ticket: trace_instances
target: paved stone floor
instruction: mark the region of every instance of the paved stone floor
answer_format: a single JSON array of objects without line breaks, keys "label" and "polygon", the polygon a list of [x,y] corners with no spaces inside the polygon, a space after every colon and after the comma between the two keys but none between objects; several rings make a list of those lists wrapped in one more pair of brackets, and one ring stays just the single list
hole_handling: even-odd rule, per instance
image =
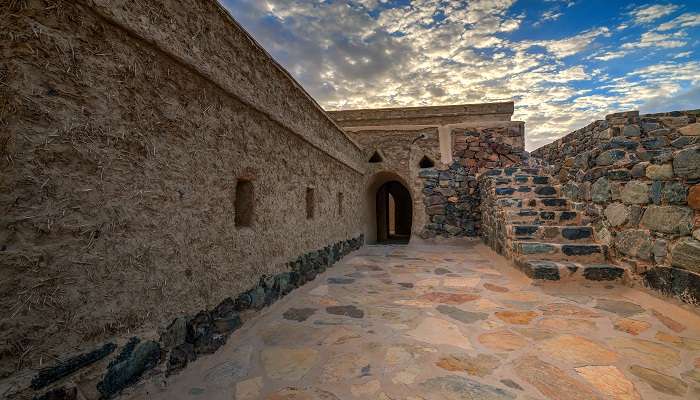
[{"label": "paved stone floor", "polygon": [[139,399],[483,399],[700,399],[700,316],[672,303],[662,301],[644,291],[618,285],[585,283],[536,285],[478,241],[466,246],[369,246],[351,255],[317,278],[246,322],[216,354],[203,357],[175,376],[141,384],[124,397]]}]

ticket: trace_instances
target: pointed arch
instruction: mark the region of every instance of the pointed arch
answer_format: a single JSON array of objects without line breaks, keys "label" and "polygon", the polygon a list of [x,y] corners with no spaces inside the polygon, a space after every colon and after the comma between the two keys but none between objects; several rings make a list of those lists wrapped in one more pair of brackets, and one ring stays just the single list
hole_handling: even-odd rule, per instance
[{"label": "pointed arch", "polygon": [[423,156],[419,163],[419,167],[422,168],[431,168],[435,166],[434,161],[428,157],[427,156]]},{"label": "pointed arch", "polygon": [[380,151],[375,150],[373,154],[368,161],[370,163],[378,163],[383,162],[383,158],[379,152]]}]

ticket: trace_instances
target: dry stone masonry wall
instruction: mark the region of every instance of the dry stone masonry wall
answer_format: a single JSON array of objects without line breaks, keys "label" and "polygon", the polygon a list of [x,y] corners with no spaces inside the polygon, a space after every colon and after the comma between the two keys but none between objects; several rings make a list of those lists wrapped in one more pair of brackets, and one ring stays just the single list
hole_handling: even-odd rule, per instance
[{"label": "dry stone masonry wall", "polygon": [[641,115],[636,112],[612,114],[533,152],[532,156],[545,161],[561,181],[563,193],[572,200],[586,203],[585,211],[594,223],[597,241],[609,245],[612,259],[629,266],[643,279],[646,285],[695,304],[700,303],[700,121],[700,110]]},{"label": "dry stone masonry wall", "polygon": [[522,161],[524,129],[523,124],[515,122],[496,127],[472,128],[456,128],[451,131],[453,160],[449,166],[434,168],[422,169],[419,174],[423,181],[423,188],[425,211],[429,219],[421,233],[422,238],[476,236],[480,235],[482,225],[481,221],[480,198],[477,181],[477,174],[488,169],[511,166]]}]

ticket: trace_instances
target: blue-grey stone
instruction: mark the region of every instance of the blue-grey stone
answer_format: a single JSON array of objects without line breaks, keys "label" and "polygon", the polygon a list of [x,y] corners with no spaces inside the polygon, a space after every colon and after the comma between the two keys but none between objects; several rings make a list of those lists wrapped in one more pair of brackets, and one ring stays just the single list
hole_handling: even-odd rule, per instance
[{"label": "blue-grey stone", "polygon": [[641,133],[640,129],[638,125],[627,125],[622,129],[622,134],[627,137],[637,137],[641,135]]},{"label": "blue-grey stone", "polygon": [[563,254],[570,256],[581,255],[589,255],[598,253],[602,253],[601,246],[597,245],[582,245],[584,244],[579,245],[567,244],[562,246],[561,250]]},{"label": "blue-grey stone", "polygon": [[571,240],[578,240],[592,237],[593,231],[591,227],[567,227],[562,229],[561,235],[566,239]]},{"label": "blue-grey stone", "polygon": [[680,150],[673,159],[673,167],[675,175],[688,179],[696,179],[700,178],[700,147],[697,147]]},{"label": "blue-grey stone", "polygon": [[546,196],[555,195],[557,192],[555,188],[551,186],[540,186],[535,189],[535,193],[542,196]]},{"label": "blue-grey stone", "polygon": [[697,273],[700,273],[700,241],[690,238],[685,238],[680,240],[673,249],[671,255],[671,264],[676,267],[684,268]]},{"label": "blue-grey stone", "polygon": [[552,253],[556,251],[556,247],[550,244],[544,243],[520,243],[519,245],[520,251],[524,254],[533,254]]},{"label": "blue-grey stone", "polygon": [[609,150],[605,151],[599,155],[596,159],[596,164],[600,166],[606,166],[611,165],[625,157],[625,151],[617,149],[612,149],[614,150]]},{"label": "blue-grey stone", "polygon": [[604,178],[599,178],[591,187],[591,195],[593,202],[600,203],[607,202],[610,198],[610,185],[608,179]]},{"label": "blue-grey stone", "polygon": [[607,172],[607,178],[611,180],[624,181],[628,181],[631,179],[631,175],[629,171],[626,169],[615,169],[617,170],[612,170]]}]

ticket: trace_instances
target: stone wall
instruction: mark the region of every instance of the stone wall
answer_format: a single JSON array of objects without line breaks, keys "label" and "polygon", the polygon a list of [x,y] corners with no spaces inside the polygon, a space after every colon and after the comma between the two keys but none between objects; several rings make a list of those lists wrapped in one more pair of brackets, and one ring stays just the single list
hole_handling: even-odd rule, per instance
[{"label": "stone wall", "polygon": [[594,220],[597,240],[610,245],[612,259],[630,266],[649,286],[692,303],[700,304],[700,121],[700,111],[682,111],[660,114],[640,115],[636,112],[612,114],[533,152],[532,156],[546,161],[563,184],[563,191],[569,198],[586,203],[588,213]]},{"label": "stone wall", "polygon": [[[370,189],[387,179],[395,179],[406,185],[412,195],[413,209],[412,235],[423,238],[477,236],[480,227],[479,197],[476,188],[476,174],[484,169],[500,166],[506,166],[520,161],[524,148],[524,123],[510,120],[513,110],[513,102],[487,104],[336,111],[329,113],[363,149],[367,161],[377,151],[383,161],[369,164],[368,185]],[[368,241],[373,243],[372,212],[368,209],[367,233]],[[428,158],[435,164],[430,168],[421,168],[420,163],[424,156]],[[368,194],[368,205],[372,200],[373,193]]]},{"label": "stone wall", "polygon": [[[156,330],[177,316],[192,315],[257,286],[261,279],[292,271],[289,260],[362,235],[365,160],[359,149],[324,112],[215,2],[191,0],[56,2],[29,1],[5,4],[0,15],[0,127],[0,254],[3,278],[0,282],[0,379],[113,339],[121,343],[128,334],[156,340]],[[252,182],[254,197],[251,226],[236,226],[235,191],[240,178]],[[16,374],[2,382],[2,390],[19,387],[27,374]],[[314,215],[308,218],[304,200],[310,187],[314,192]]]},{"label": "stone wall", "polygon": [[420,170],[419,176],[424,179],[422,192],[426,196],[424,200],[426,213],[430,219],[421,232],[421,237],[428,238],[439,236],[446,237],[479,236],[481,232],[481,200],[478,188],[477,175],[488,169],[509,166],[520,162],[523,154],[524,127],[522,123],[513,122],[491,127],[456,128],[451,130],[452,146],[452,162],[449,166],[443,165],[433,168]]}]

